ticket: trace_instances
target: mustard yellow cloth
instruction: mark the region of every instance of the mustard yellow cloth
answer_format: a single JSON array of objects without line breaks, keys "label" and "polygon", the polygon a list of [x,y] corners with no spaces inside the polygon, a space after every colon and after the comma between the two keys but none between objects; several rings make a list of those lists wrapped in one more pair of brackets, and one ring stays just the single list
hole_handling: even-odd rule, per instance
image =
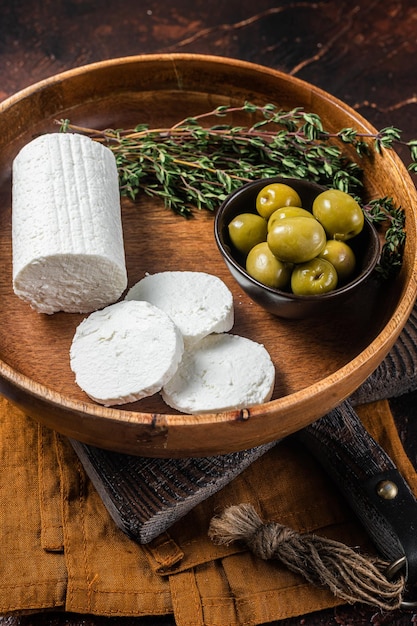
[{"label": "mustard yellow cloth", "polygon": [[[373,553],[369,540],[340,495],[314,459],[295,441],[282,441],[221,491],[198,506],[168,531],[146,546],[137,545],[116,527],[66,439],[31,420],[2,398],[0,404],[0,447],[1,461],[0,484],[0,613],[56,609],[107,616],[134,616],[174,614],[177,626],[249,626],[311,612],[341,603],[326,590],[314,588],[276,562],[259,560],[239,545],[216,546],[206,537],[210,519],[228,505],[251,502],[263,518],[278,521],[302,532],[316,532]],[[413,490],[417,491],[417,477],[403,450],[387,402],[383,401],[358,408],[363,423],[394,460]]]}]

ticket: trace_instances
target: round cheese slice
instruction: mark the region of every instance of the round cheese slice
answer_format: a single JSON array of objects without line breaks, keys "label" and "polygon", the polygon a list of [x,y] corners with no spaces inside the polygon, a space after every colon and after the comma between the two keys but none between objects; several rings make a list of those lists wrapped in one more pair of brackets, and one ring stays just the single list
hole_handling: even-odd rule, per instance
[{"label": "round cheese slice", "polygon": [[268,401],[272,395],[275,378],[275,369],[269,354],[264,346],[241,336],[224,333],[217,335],[209,335],[185,352],[181,363],[177,371],[168,383],[162,389],[162,397],[167,404],[178,411],[191,414],[223,411],[248,407]]},{"label": "round cheese slice", "polygon": [[234,321],[233,297],[231,292],[222,280],[216,276],[202,272],[184,271],[167,271],[146,276],[132,287],[125,296],[127,300],[145,300],[162,309],[170,316],[183,335],[185,345],[189,346],[199,341],[210,333],[220,333],[228,331],[232,328]]},{"label": "round cheese slice", "polygon": [[70,365],[76,377],[76,383],[95,401],[107,406],[116,405],[135,401],[158,392],[170,379],[176,371],[183,354],[183,340],[181,334],[167,314],[147,302],[122,301],[90,314],[77,328],[70,349]]},{"label": "round cheese slice", "polygon": [[79,134],[49,133],[38,137],[23,147],[13,163],[12,224],[13,260],[13,287],[17,296],[26,301],[38,312],[49,314],[59,311],[74,313],[88,313],[117,301],[127,286],[127,276],[122,228],[118,175],[115,157],[109,148]]}]

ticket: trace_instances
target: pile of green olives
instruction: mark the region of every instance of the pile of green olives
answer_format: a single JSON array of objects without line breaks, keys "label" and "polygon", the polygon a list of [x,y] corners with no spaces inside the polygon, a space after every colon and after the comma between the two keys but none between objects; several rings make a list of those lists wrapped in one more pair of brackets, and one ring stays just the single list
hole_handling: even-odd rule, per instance
[{"label": "pile of green olives", "polygon": [[281,183],[273,183],[263,187],[256,197],[255,212],[242,213],[234,218],[228,226],[231,243],[246,259],[246,270],[250,276],[267,286],[278,289],[291,291],[298,295],[318,295],[331,291],[341,284],[348,282],[354,272],[356,264],[355,254],[347,242],[362,231],[364,223],[364,215],[360,206],[351,195],[336,189],[329,189],[316,196],[310,209],[303,207],[299,194],[291,186]]}]

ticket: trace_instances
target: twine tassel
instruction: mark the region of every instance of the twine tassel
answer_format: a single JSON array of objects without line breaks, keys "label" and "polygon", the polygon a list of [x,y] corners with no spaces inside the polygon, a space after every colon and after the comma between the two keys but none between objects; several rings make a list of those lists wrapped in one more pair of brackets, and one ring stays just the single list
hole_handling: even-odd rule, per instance
[{"label": "twine tassel", "polygon": [[384,573],[389,563],[377,558],[367,557],[339,542],[312,534],[300,534],[276,522],[263,522],[252,505],[246,504],[228,507],[221,515],[210,520],[209,537],[217,544],[228,544],[234,541],[243,541],[256,556],[265,560],[278,559],[290,570],[301,575],[310,583],[316,586],[325,586],[336,596],[349,603],[360,602],[388,611],[399,608],[405,583],[403,578],[389,582]]}]

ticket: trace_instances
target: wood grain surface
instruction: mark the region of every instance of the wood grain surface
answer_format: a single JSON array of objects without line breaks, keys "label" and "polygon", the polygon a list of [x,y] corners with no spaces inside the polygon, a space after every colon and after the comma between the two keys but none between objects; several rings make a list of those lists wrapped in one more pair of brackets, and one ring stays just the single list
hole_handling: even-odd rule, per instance
[{"label": "wood grain surface", "polygon": [[[82,442],[120,452],[165,458],[216,455],[253,447],[281,438],[311,423],[352,393],[378,365],[393,344],[412,310],[417,290],[417,194],[404,165],[393,151],[362,160],[365,199],[392,196],[397,206],[402,206],[407,219],[407,239],[401,272],[391,281],[374,281],[339,309],[304,319],[284,320],[265,312],[240,289],[228,271],[214,241],[213,213],[195,210],[192,220],[181,219],[156,201],[143,194],[136,203],[123,199],[122,212],[129,287],[147,274],[168,270],[208,271],[222,278],[232,291],[235,304],[235,322],[232,331],[265,345],[276,368],[276,383],[271,402],[246,409],[191,416],[172,412],[156,394],[149,399],[108,409],[93,402],[77,387],[69,361],[69,349],[76,327],[84,316],[62,313],[51,316],[40,315],[13,294],[11,278],[10,178],[4,174],[0,194],[3,200],[0,221],[0,260],[2,264],[0,324],[8,331],[0,336],[0,391],[45,425]],[[360,115],[323,90],[288,75],[244,62],[206,55],[163,54],[126,57],[67,71],[23,91],[3,104],[0,117],[0,170],[9,173],[12,156],[37,134],[56,130],[56,120],[69,117],[74,124],[95,128],[131,128],[140,120],[158,128],[168,127],[187,116],[210,110],[220,104],[240,105],[246,100],[262,104],[268,101],[285,110],[300,106],[319,115],[330,133],[349,126],[371,134],[374,129]],[[232,124],[246,123],[235,113]]]},{"label": "wood grain surface", "polygon": [[[172,3],[162,3],[157,1],[112,3],[102,0],[94,2],[70,0],[64,3],[3,0],[0,24],[0,98],[4,99],[37,81],[83,64],[131,54],[185,52],[222,55],[258,63],[308,81],[341,99],[379,128],[392,125],[402,129],[405,140],[417,137],[416,93],[417,9],[413,0],[359,0],[353,4],[346,0],[310,2],[258,0],[256,4],[244,0],[221,3],[210,0],[178,0]],[[414,614],[396,612],[387,616],[359,607],[341,607],[317,614],[280,622],[280,626],[327,624],[374,624],[405,625],[415,623]],[[168,618],[117,619],[59,614],[48,614],[0,618],[0,626],[56,625],[87,626],[167,626],[174,623]],[[417,468],[417,446],[416,393],[391,401],[400,434],[410,458]],[[400,157],[407,163],[408,155],[406,148],[399,148]]]}]

